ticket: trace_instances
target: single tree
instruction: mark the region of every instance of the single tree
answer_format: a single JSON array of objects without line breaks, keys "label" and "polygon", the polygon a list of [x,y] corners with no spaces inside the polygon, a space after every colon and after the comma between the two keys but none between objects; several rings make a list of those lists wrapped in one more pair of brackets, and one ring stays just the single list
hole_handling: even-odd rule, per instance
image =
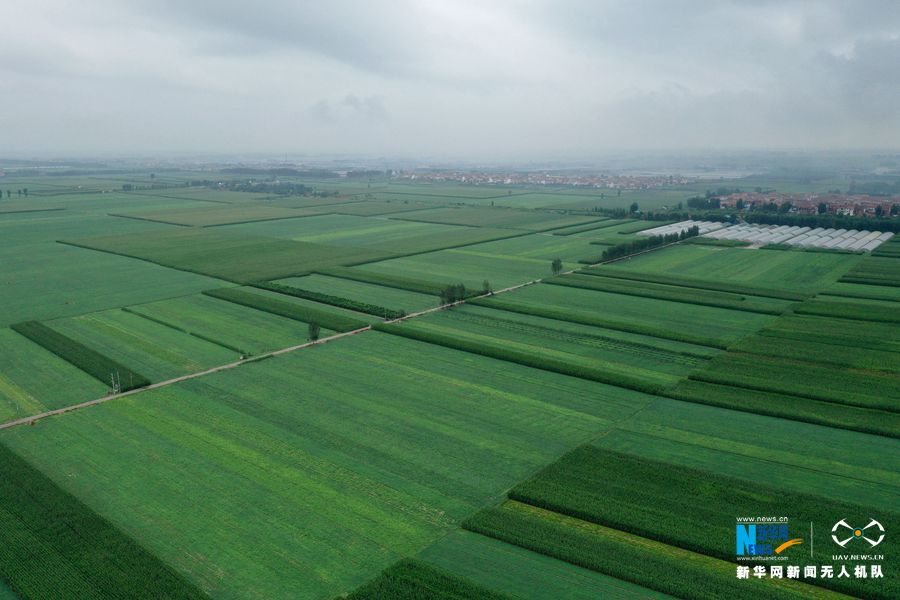
[{"label": "single tree", "polygon": [[23,188],[23,192],[25,197],[28,197],[28,188]]},{"label": "single tree", "polygon": [[880,217],[884,215],[884,210],[882,205],[877,205],[875,209],[875,213],[876,217]]},{"label": "single tree", "polygon": [[320,327],[318,323],[314,321],[310,321],[308,325],[308,332],[309,340],[314,342],[318,340],[320,335]]},{"label": "single tree", "polygon": [[492,287],[490,283],[487,279],[485,279],[482,284],[483,288],[483,294],[488,295],[492,293]]},{"label": "single tree", "polygon": [[552,261],[551,265],[551,269],[554,276],[558,275],[562,272],[563,266],[563,261],[559,258],[557,258]]},{"label": "single tree", "polygon": [[825,214],[827,211],[828,207],[826,203],[824,202],[819,202],[817,210],[818,214]]},{"label": "single tree", "polygon": [[639,206],[637,202],[633,202],[630,206],[630,212],[631,214],[635,214],[639,212]]}]

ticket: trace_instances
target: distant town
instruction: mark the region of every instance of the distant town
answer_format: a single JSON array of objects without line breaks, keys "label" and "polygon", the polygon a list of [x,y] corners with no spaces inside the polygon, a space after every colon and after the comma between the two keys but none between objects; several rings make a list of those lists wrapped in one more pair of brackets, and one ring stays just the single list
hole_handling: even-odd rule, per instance
[{"label": "distant town", "polygon": [[479,185],[532,185],[560,187],[568,186],[600,189],[604,188],[629,190],[646,189],[688,184],[696,180],[678,175],[629,175],[573,173],[521,172],[446,171],[402,171],[393,173],[393,179],[415,182],[468,184]]}]

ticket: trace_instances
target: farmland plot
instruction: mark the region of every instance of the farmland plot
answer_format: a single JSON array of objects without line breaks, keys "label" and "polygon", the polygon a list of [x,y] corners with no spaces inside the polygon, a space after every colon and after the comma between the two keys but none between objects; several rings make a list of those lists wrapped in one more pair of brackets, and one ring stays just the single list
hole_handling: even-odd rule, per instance
[{"label": "farmland plot", "polygon": [[3,307],[0,317],[0,326],[31,319],[43,320],[97,311],[124,305],[185,295],[223,284],[218,280],[173,270],[145,262],[56,243],[59,237],[74,235],[94,235],[114,229],[136,235],[151,235],[169,228],[157,224],[81,214],[62,216],[68,210],[37,217],[25,215],[0,222],[0,273],[3,283],[0,287],[0,303]]},{"label": "farmland plot", "polygon": [[[234,361],[241,355],[254,355],[302,343],[308,339],[308,327],[305,323],[203,295],[197,295],[130,307],[129,311],[133,313],[187,333],[231,351]],[[323,337],[328,334],[328,330],[324,329],[321,333]]]},{"label": "farmland plot", "polygon": [[204,274],[241,283],[290,276],[330,266],[359,263],[377,259],[388,255],[374,250],[332,246],[231,233],[221,229],[173,228],[148,234],[102,236],[65,240],[67,244],[136,258],[181,270]]},{"label": "farmland plot", "polygon": [[767,314],[779,315],[790,307],[792,303],[788,301],[756,296],[749,296],[727,292],[693,289],[672,285],[647,282],[641,282],[587,275],[576,273],[547,279],[546,283],[573,287],[577,288],[666,300],[677,302]]},{"label": "farmland plot", "polygon": [[469,227],[424,223],[347,215],[322,215],[298,220],[243,224],[226,227],[226,230],[244,234],[255,234],[306,242],[346,247],[368,248],[375,257],[388,253],[400,255],[412,254],[516,236],[525,233],[504,229]]},{"label": "farmland plot", "polygon": [[[365,264],[354,268],[364,272],[389,275],[393,274],[425,280],[451,283],[460,282],[465,284],[468,289],[481,290],[483,281],[488,280],[495,290],[551,275],[551,260],[512,256],[498,256],[465,248],[458,248]],[[570,269],[576,266],[571,263],[564,263],[564,268]]]},{"label": "farmland plot", "polygon": [[467,520],[464,525],[467,529],[601,573],[616,577],[675,596],[715,600],[720,598],[753,599],[761,596],[778,599],[829,597],[802,584],[787,580],[761,580],[737,581],[732,563],[674,547],[665,544],[515,501],[508,501],[499,507],[485,510]]},{"label": "farmland plot", "polygon": [[603,269],[619,269],[674,276],[681,276],[727,282],[757,285],[762,288],[772,288],[803,292],[814,292],[824,289],[836,281],[859,260],[858,256],[832,253],[755,250],[681,244],[608,265]]},{"label": "farmland plot", "polygon": [[558,370],[560,366],[571,367],[571,375],[582,369],[582,376],[640,390],[645,382],[648,387],[671,385],[692,369],[705,362],[701,354],[688,350],[680,353],[657,348],[647,344],[636,344],[604,335],[604,330],[586,326],[555,326],[555,322],[474,306],[436,313],[387,329],[391,331],[409,330],[450,338],[449,343],[470,344],[474,351],[491,351],[488,355],[511,360],[550,370]]},{"label": "farmland plot", "polygon": [[200,591],[162,562],[101,518],[89,508],[67,493],[4,446],[0,445],[0,584],[0,598],[17,598],[4,580],[24,598],[58,599],[165,598],[184,600],[205,598]]},{"label": "farmland plot", "polygon": [[538,211],[465,207],[448,207],[413,212],[408,214],[394,215],[391,219],[398,219],[456,225],[518,229],[534,231],[542,231],[590,223],[596,219],[590,217],[576,216]]},{"label": "farmland plot", "polygon": [[568,319],[577,322],[588,322],[595,318],[599,321],[608,321],[611,328],[635,326],[646,330],[637,332],[672,339],[683,337],[683,341],[695,341],[702,337],[708,338],[714,343],[731,343],[771,322],[775,317],[753,313],[603,292],[541,284],[483,301],[487,305],[495,304],[507,310],[514,308],[524,311],[535,310],[534,314],[541,316],[544,309],[556,310],[560,315],[554,318]]},{"label": "farmland plot", "polygon": [[0,355],[0,423],[104,396],[109,386],[98,381],[89,375],[23,336],[7,328],[0,330],[0,344],[5,349]]},{"label": "farmland plot", "polygon": [[659,399],[627,420],[619,421],[614,428],[591,443],[603,448],[699,469],[715,474],[740,478],[796,492],[821,496],[841,502],[866,505],[897,506],[897,490],[900,486],[900,440],[795,421],[721,409],[709,406]]},{"label": "farmland plot", "polygon": [[307,216],[317,213],[295,209],[256,205],[242,206],[227,205],[223,207],[158,211],[148,212],[127,212],[113,213],[112,216],[159,222],[174,225],[207,227],[221,225],[295,218]]},{"label": "farmland plot", "polygon": [[570,263],[575,263],[579,260],[597,252],[597,247],[589,244],[587,240],[581,238],[554,236],[542,233],[537,233],[508,239],[477,244],[466,247],[467,251],[474,253],[482,253],[487,256],[494,256],[500,258],[510,258],[519,257],[543,260],[548,262],[558,258]]},{"label": "farmland plot", "polygon": [[[286,355],[41,422],[40,426],[3,431],[0,438],[63,487],[200,587],[216,597],[324,597],[350,591],[401,557],[421,550],[518,480],[652,400],[645,395],[383,335],[370,333],[296,354]],[[353,365],[354,377],[347,377],[347,365]]]},{"label": "farmland plot", "polygon": [[593,600],[597,598],[609,598],[615,600],[669,598],[664,594],[557,559],[488,537],[459,529],[419,553],[419,559],[480,584],[493,590],[529,600],[556,600],[560,598],[568,598],[574,600]]},{"label": "farmland plot", "polygon": [[317,274],[301,277],[289,278],[272,282],[279,284],[326,294],[330,294],[363,302],[368,302],[394,309],[404,310],[408,313],[433,307],[439,304],[438,298],[433,295],[429,295],[335,277]]},{"label": "farmland plot", "polygon": [[788,360],[733,352],[729,352],[712,360],[705,369],[692,373],[691,379],[764,391],[789,394],[823,401],[854,406],[900,412],[900,376],[891,373],[845,369],[841,369],[796,359]]},{"label": "farmland plot", "polygon": [[[900,524],[900,513],[885,512],[885,507],[840,503],[814,495],[791,492],[759,482],[712,475],[708,472],[640,458],[591,446],[584,446],[572,451],[534,477],[516,486],[508,493],[511,499],[725,560],[734,558],[734,515],[767,514],[771,507],[780,503],[791,508],[791,522],[802,526],[793,536],[800,536],[809,522],[827,530],[833,523],[837,514],[852,520],[863,520],[875,510],[885,521]],[[836,580],[813,583],[857,595],[888,598],[896,593],[892,585],[858,580],[846,581]],[[825,564],[831,560],[832,547],[820,544],[817,554],[792,550],[793,562],[802,566],[808,564]]]},{"label": "farmland plot", "polygon": [[53,328],[104,354],[116,357],[154,381],[165,380],[176,376],[199,371],[235,360],[235,353],[231,350],[129,312],[115,309],[108,311],[59,320],[47,324]]}]

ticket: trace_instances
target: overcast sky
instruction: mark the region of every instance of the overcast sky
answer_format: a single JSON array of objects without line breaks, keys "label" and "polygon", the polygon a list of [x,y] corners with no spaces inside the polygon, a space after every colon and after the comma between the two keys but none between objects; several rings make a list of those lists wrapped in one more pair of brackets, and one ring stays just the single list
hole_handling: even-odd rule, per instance
[{"label": "overcast sky", "polygon": [[900,0],[811,1],[565,0],[304,1],[300,0],[4,0],[0,6],[3,33],[0,40],[0,156],[132,153],[344,153],[373,156],[425,156],[487,160],[601,156],[624,150],[659,149],[778,148],[831,149],[900,147]]}]

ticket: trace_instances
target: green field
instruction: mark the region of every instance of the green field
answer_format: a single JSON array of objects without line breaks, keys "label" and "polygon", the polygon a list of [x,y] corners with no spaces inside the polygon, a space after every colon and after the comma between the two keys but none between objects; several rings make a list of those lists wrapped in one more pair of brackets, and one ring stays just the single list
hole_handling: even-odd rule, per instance
[{"label": "green field", "polygon": [[[242,367],[45,421],[37,427],[16,428],[0,433],[0,439],[100,514],[210,594],[223,598],[260,596],[321,597],[351,590],[402,556],[422,550],[479,507],[498,498],[504,489],[650,400],[645,395],[484,358],[471,360],[455,351],[370,332],[348,340]],[[354,365],[355,378],[346,377],[347,364]]]},{"label": "green field", "polygon": [[[130,307],[131,312],[180,331],[189,333],[232,352],[232,360],[236,360],[240,355],[255,355],[303,343],[308,339],[308,327],[306,323],[202,295],[195,295],[187,297]],[[321,336],[327,335],[328,330],[323,329]]]},{"label": "green field", "polygon": [[118,357],[124,362],[153,381],[159,381],[202,370],[235,360],[234,352],[228,349],[183,332],[120,309],[109,310],[50,322],[51,327],[103,354]]},{"label": "green field", "polygon": [[317,274],[307,276],[277,280],[276,283],[318,292],[331,294],[364,302],[368,302],[392,308],[413,312],[437,306],[439,302],[435,296],[429,295],[335,277]]},{"label": "green field", "polygon": [[[835,591],[792,581],[736,580],[732,533],[736,514],[784,514],[799,522],[815,521],[815,561],[836,561],[828,530],[838,519],[880,518],[887,528],[885,582],[824,582],[860,597],[896,597],[892,534],[900,525],[900,331],[895,240],[872,255],[678,244],[585,270],[584,263],[666,221],[612,218],[635,201],[646,214],[723,185],[719,179],[639,191],[548,185],[473,185],[397,181],[380,172],[317,178],[198,168],[127,172],[111,168],[91,176],[8,169],[2,187],[29,187],[31,196],[0,200],[0,424],[92,400],[105,401],[0,431],[0,600],[40,598],[438,598],[830,598]],[[760,177],[727,185],[775,185],[796,191],[827,190],[824,178],[809,184]],[[466,303],[386,323],[387,319],[438,307],[451,285],[464,283]],[[114,370],[127,388],[193,374],[187,379],[106,399]],[[254,181],[282,193],[227,192]],[[802,527],[803,546],[787,550],[791,558],[811,553]],[[311,322],[320,326],[319,339],[350,333],[310,345]],[[553,260],[578,273],[552,276]]]},{"label": "green field", "polygon": [[705,290],[658,283],[627,280],[576,273],[548,279],[544,282],[554,285],[560,285],[583,289],[677,302],[702,306],[709,306],[765,314],[780,315],[792,305],[790,301],[711,290]]},{"label": "green field", "polygon": [[555,236],[545,233],[537,233],[524,236],[472,245],[465,248],[466,251],[499,258],[528,258],[549,261],[560,258],[568,263],[575,263],[579,260],[596,254],[597,246],[590,244],[588,240],[573,236]]},{"label": "green field", "polygon": [[[428,281],[465,283],[466,288],[480,290],[484,280],[488,280],[495,290],[551,275],[551,260],[516,256],[494,255],[467,247],[458,249],[435,252],[371,263],[355,267],[362,272],[412,277]],[[574,269],[578,265],[564,262],[564,269]]]},{"label": "green field", "polygon": [[860,257],[853,255],[794,251],[780,252],[734,248],[723,248],[680,244],[658,252],[653,252],[602,267],[606,269],[619,269],[672,276],[681,276],[725,282],[758,285],[762,288],[785,289],[802,292],[814,292],[824,289],[834,282],[858,261]]},{"label": "green field", "polygon": [[342,247],[226,232],[222,229],[171,228],[144,234],[100,236],[65,240],[65,244],[141,259],[152,263],[238,282],[247,282],[285,277],[332,266],[359,263],[377,259],[380,252],[370,249]]},{"label": "green field", "polygon": [[760,597],[775,598],[801,598],[830,597],[805,585],[785,580],[752,580],[744,582],[735,579],[735,570],[732,563],[691,552],[575,518],[513,501],[508,501],[499,507],[483,511],[463,523],[467,529],[598,572],[614,576],[667,594],[710,600],[721,598],[751,599]]},{"label": "green field", "polygon": [[107,393],[109,385],[100,382],[86,373],[21,335],[4,327],[0,332],[0,343],[4,349],[0,356],[0,423],[100,397]]},{"label": "green field", "polygon": [[244,235],[257,235],[318,244],[365,249],[373,256],[373,260],[388,253],[401,255],[419,253],[521,235],[526,232],[492,228],[464,227],[451,225],[413,222],[349,215],[322,215],[308,218],[243,224],[223,228],[223,230]]},{"label": "green field", "polygon": [[598,598],[608,598],[617,600],[670,598],[669,596],[538,553],[488,537],[460,529],[443,538],[420,553],[419,558],[430,564],[471,580],[493,590],[528,600],[556,600],[560,598],[568,598],[574,600],[592,600]]},{"label": "green field", "polygon": [[159,222],[176,225],[205,227],[229,224],[286,219],[307,216],[315,213],[295,209],[266,206],[232,206],[147,212],[121,213],[115,213],[111,215],[121,217]]},{"label": "green field", "polygon": [[158,232],[169,231],[165,225],[62,211],[43,214],[35,213],[12,216],[0,222],[0,263],[4,281],[0,288],[0,301],[4,308],[0,316],[0,326],[31,319],[49,319],[97,311],[130,304],[180,296],[223,285],[221,281],[198,275],[177,271],[141,261],[57,243],[56,239],[69,236],[95,235],[112,230],[153,237]]},{"label": "green field", "polygon": [[[591,446],[584,446],[573,451],[535,476],[512,489],[508,496],[514,500],[725,560],[731,560],[735,555],[734,515],[761,515],[778,502],[790,507],[791,521],[784,533],[783,541],[793,538],[802,539],[803,552],[798,547],[788,553],[795,565],[823,564],[831,560],[832,548],[822,544],[806,553],[808,522],[828,529],[841,514],[853,521],[865,520],[867,515],[878,512],[886,522],[900,524],[900,513],[886,512],[885,507],[839,503],[818,496],[787,491],[755,480],[747,481],[732,477],[714,476],[704,471],[636,457]],[[889,598],[896,593],[890,584],[874,587],[867,581],[845,582],[824,580],[820,585],[867,597]]]},{"label": "green field", "polygon": [[408,214],[392,215],[391,219],[397,219],[455,225],[517,229],[533,231],[543,231],[590,223],[595,219],[590,217],[576,216],[547,212],[494,208],[448,207],[417,211]]},{"label": "green field", "polygon": [[776,317],[753,313],[646,298],[552,285],[541,284],[526,287],[506,295],[484,301],[489,305],[494,302],[503,308],[518,307],[522,310],[550,308],[561,312],[559,316],[579,322],[580,316],[593,317],[627,326],[631,325],[665,333],[670,332],[673,336],[684,335],[686,339],[704,337],[723,343],[731,343],[771,322]]},{"label": "green field", "polygon": [[610,336],[608,330],[581,325],[559,324],[551,320],[498,311],[477,306],[465,306],[430,315],[402,325],[403,330],[446,336],[489,352],[491,356],[508,356],[515,362],[525,359],[526,364],[554,371],[564,364],[574,375],[579,369],[586,376],[632,388],[638,380],[650,387],[672,385],[689,372],[705,363],[704,356],[709,357],[708,350],[684,344],[679,349],[670,349],[651,344],[625,341],[619,336]]}]

